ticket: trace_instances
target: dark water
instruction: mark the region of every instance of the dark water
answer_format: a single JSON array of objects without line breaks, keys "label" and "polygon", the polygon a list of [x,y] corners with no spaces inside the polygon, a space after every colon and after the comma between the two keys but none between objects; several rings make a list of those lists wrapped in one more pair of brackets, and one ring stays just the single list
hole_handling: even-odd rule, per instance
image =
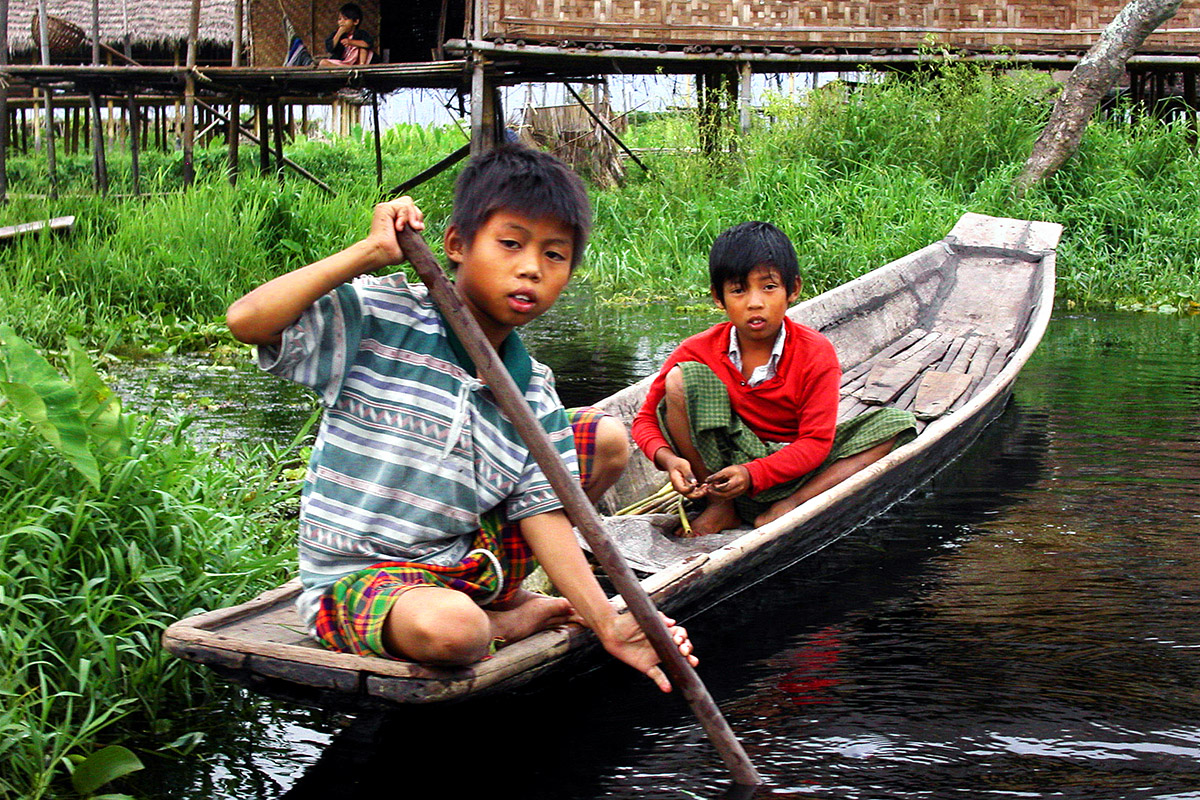
[{"label": "dark water", "polygon": [[[787,798],[1200,798],[1200,494],[1200,318],[1107,314],[1056,317],[1039,351],[1020,377],[1014,403],[963,457],[905,503],[830,548],[688,621],[702,658],[699,672],[768,783],[757,796]],[[437,790],[465,796],[541,798],[714,798],[728,789],[726,772],[680,699],[660,696],[645,681],[621,666],[609,665],[526,693],[481,703],[350,718],[237,694],[218,710],[189,717],[208,737],[188,759],[155,761],[136,786],[139,796],[193,798],[328,798],[370,792],[413,797]],[[530,346],[554,367],[568,402],[593,400],[651,369],[680,331],[655,330],[656,322],[626,309],[615,328],[581,322],[578,339]],[[709,322],[693,316],[691,330]]]}]

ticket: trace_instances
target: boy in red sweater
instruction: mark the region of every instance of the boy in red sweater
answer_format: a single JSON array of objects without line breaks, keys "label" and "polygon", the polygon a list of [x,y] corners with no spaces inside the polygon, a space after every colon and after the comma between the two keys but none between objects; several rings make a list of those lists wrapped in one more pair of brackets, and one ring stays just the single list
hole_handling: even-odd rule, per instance
[{"label": "boy in red sweater", "polygon": [[714,242],[709,259],[710,287],[714,301],[730,319],[684,341],[671,355],[652,384],[632,427],[633,439],[658,468],[667,472],[675,490],[690,498],[708,498],[707,508],[692,522],[693,535],[713,533],[745,523],[762,526],[886,455],[894,447],[916,437],[915,420],[909,412],[888,408],[872,409],[839,425],[837,419],[841,370],[831,343],[818,332],[790,320],[785,313],[802,289],[793,245],[777,227],[764,222],[746,222],[724,231]]}]

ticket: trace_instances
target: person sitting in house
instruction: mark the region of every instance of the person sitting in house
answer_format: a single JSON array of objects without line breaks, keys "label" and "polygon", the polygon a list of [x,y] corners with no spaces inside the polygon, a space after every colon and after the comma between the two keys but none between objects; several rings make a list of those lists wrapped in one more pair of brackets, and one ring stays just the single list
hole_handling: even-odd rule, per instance
[{"label": "person sitting in house", "polygon": [[371,35],[360,27],[363,17],[362,8],[354,3],[345,3],[339,10],[336,30],[324,41],[330,56],[319,60],[318,65],[324,67],[362,66],[371,63],[374,53],[374,41]]},{"label": "person sitting in house", "polygon": [[916,435],[915,419],[908,411],[878,407],[837,425],[841,369],[831,343],[823,335],[786,317],[786,311],[802,290],[796,254],[786,234],[767,222],[746,222],[722,232],[713,243],[709,260],[710,290],[715,303],[730,319],[684,341],[664,363],[630,429],[641,451],[661,470],[666,471],[675,490],[689,498],[707,498],[707,506],[691,525],[693,535],[714,533],[746,523],[763,526],[877,460]]}]

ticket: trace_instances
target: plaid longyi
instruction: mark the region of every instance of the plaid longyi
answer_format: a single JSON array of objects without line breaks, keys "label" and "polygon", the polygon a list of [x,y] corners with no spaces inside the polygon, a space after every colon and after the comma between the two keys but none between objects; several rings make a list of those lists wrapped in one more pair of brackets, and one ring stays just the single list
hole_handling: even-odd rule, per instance
[{"label": "plaid longyi", "polygon": [[[380,562],[366,569],[341,577],[321,596],[315,624],[318,641],[330,650],[355,654],[392,657],[383,645],[383,624],[396,598],[414,587],[432,585],[463,592],[482,606],[504,603],[516,594],[522,582],[538,565],[516,523],[504,523],[499,509],[483,515],[470,552],[456,564],[434,565],[417,562]],[[607,413],[593,407],[567,410],[577,450],[581,483],[586,483],[594,461],[597,424]]]}]

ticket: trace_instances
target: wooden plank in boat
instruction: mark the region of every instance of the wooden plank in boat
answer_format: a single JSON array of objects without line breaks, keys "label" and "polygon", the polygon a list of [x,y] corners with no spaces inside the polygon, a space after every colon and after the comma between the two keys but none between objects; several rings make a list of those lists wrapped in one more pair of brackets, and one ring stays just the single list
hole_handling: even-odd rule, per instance
[{"label": "wooden plank in boat", "polygon": [[886,359],[878,363],[870,372],[865,385],[860,395],[862,401],[869,404],[878,405],[890,402],[903,392],[923,370],[942,357],[950,343],[943,339],[939,342],[937,333],[930,333],[923,341],[924,347],[903,360]]},{"label": "wooden plank in boat", "polygon": [[945,413],[971,383],[971,376],[963,373],[951,373],[930,371],[924,374],[917,390],[913,413],[918,419],[925,420],[935,419]]},{"label": "wooden plank in boat", "polygon": [[842,380],[843,388],[858,378],[867,374],[874,364],[879,360],[893,357],[900,353],[923,338],[928,333],[921,329],[915,329],[881,350],[876,356],[843,373]]}]

